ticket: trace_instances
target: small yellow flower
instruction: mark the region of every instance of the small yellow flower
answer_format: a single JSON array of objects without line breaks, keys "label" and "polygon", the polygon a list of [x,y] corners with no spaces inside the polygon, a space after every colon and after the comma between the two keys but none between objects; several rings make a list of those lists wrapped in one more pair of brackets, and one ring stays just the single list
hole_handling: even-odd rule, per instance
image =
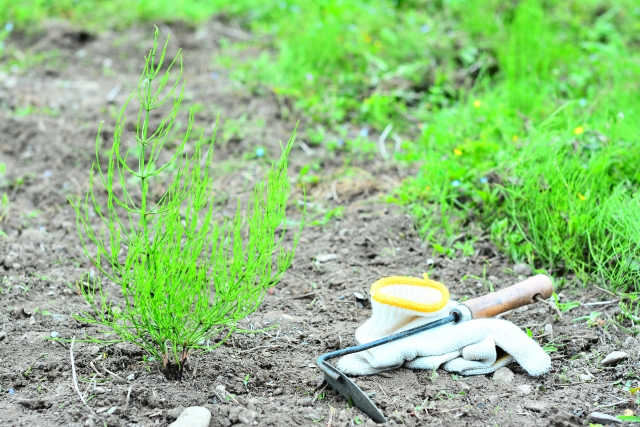
[{"label": "small yellow flower", "polygon": [[483,103],[479,100],[477,99],[473,101],[473,105],[475,108],[479,108],[482,104]]},{"label": "small yellow flower", "polygon": [[586,197],[583,195],[579,193],[578,194],[578,198],[582,201],[586,200]]},{"label": "small yellow flower", "polygon": [[584,127],[582,126],[577,126],[573,131],[574,134],[576,135],[580,135],[584,133]]},{"label": "small yellow flower", "polygon": [[460,148],[455,148],[453,151],[456,156],[461,156],[463,154],[462,150],[458,149]]},{"label": "small yellow flower", "polygon": [[369,44],[371,43],[373,39],[372,38],[369,34],[365,33],[363,37],[365,42],[365,43]]},{"label": "small yellow flower", "polygon": [[626,416],[633,416],[634,414],[634,412],[630,409],[625,409],[624,414]]},{"label": "small yellow flower", "polygon": [[519,140],[519,139],[518,135],[513,135],[512,137],[512,141],[515,142]]},{"label": "small yellow flower", "polygon": [[426,189],[427,191],[431,191],[431,187],[429,186],[427,186]]}]

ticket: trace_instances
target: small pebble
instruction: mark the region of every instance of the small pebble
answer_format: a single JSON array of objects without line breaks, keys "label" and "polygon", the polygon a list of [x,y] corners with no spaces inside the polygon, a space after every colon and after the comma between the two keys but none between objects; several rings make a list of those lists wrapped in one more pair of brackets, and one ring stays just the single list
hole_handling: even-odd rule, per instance
[{"label": "small pebble", "polygon": [[624,422],[613,416],[607,414],[596,412],[594,412],[589,415],[589,418],[592,423],[605,425],[614,424],[621,424]]},{"label": "small pebble", "polygon": [[336,254],[320,254],[315,257],[317,262],[322,263],[338,259],[338,255]]},{"label": "small pebble", "polygon": [[544,333],[546,334],[553,335],[553,326],[550,324],[546,324],[544,328]]},{"label": "small pebble", "polygon": [[118,407],[111,407],[107,412],[106,410],[106,414],[109,415],[114,414],[118,409]]},{"label": "small pebble", "polygon": [[585,374],[580,374],[579,377],[580,381],[585,382],[592,381],[593,377],[589,375]]},{"label": "small pebble", "polygon": [[612,365],[616,364],[621,361],[627,359],[628,355],[627,353],[620,351],[614,351],[606,356],[605,359],[603,359],[601,363],[605,366]]},{"label": "small pebble", "polygon": [[51,338],[57,338],[59,335],[59,333],[55,331],[54,331],[50,333]]},{"label": "small pebble", "polygon": [[211,419],[211,413],[206,407],[193,406],[185,409],[182,412],[174,422],[169,425],[169,427],[208,427]]},{"label": "small pebble", "polygon": [[102,387],[95,387],[95,389],[93,391],[94,394],[99,395],[97,394],[102,394],[106,393],[106,390]]},{"label": "small pebble", "polygon": [[530,266],[526,264],[522,263],[518,263],[514,265],[513,269],[515,273],[521,275],[526,276],[528,277],[533,275],[533,272]]},{"label": "small pebble", "polygon": [[629,336],[629,337],[626,338],[622,346],[625,348],[633,348],[637,346],[638,346],[638,340],[634,337]]},{"label": "small pebble", "polygon": [[430,258],[426,260],[426,264],[428,265],[432,265],[434,264],[434,260]]},{"label": "small pebble", "polygon": [[300,398],[302,399],[298,399],[296,403],[297,405],[298,406],[312,406],[312,399],[310,398]]},{"label": "small pebble", "polygon": [[98,354],[100,350],[99,346],[89,346],[87,349],[90,355],[94,355]]},{"label": "small pebble", "polygon": [[488,397],[488,400],[492,403],[496,403],[499,399],[499,395],[492,395]]},{"label": "small pebble", "polygon": [[456,386],[459,392],[467,392],[470,390],[470,386],[464,382],[460,381],[456,381]]},{"label": "small pebble", "polygon": [[134,375],[133,373],[129,375],[125,378],[129,381],[131,381],[135,379],[135,373]]},{"label": "small pebble", "polygon": [[485,404],[481,402],[480,402],[476,405],[479,409],[483,409],[485,408]]},{"label": "small pebble", "polygon": [[364,300],[365,298],[362,293],[358,292],[354,292],[353,294],[357,300]]},{"label": "small pebble", "polygon": [[493,380],[499,382],[506,384],[510,383],[512,382],[514,378],[514,374],[510,369],[506,367],[503,367],[499,369],[494,373]]},{"label": "small pebble", "polygon": [[534,411],[539,412],[544,412],[548,406],[542,402],[529,400],[524,403],[524,408]]},{"label": "small pebble", "polygon": [[7,333],[4,331],[0,331],[0,341],[2,341],[7,338]]},{"label": "small pebble", "polygon": [[9,388],[7,391],[9,395],[14,395],[15,393],[14,389],[13,388]]},{"label": "small pebble", "polygon": [[517,387],[516,392],[518,395],[522,396],[526,396],[532,393],[532,389],[530,385],[525,384]]}]

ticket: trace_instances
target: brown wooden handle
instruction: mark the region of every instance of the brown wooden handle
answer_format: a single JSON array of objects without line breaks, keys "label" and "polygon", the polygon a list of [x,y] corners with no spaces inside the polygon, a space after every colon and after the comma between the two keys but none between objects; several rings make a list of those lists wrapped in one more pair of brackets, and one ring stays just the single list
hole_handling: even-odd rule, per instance
[{"label": "brown wooden handle", "polygon": [[473,319],[492,317],[504,312],[533,303],[536,295],[540,295],[543,299],[547,299],[553,294],[553,286],[550,278],[544,274],[539,274],[514,285],[478,298],[466,301],[462,303],[470,310]]}]

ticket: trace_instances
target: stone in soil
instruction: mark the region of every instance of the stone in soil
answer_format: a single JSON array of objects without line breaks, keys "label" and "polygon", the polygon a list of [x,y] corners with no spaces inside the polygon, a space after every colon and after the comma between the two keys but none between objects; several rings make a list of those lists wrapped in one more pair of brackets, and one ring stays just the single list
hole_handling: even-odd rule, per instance
[{"label": "stone in soil", "polygon": [[320,263],[324,263],[330,261],[335,260],[339,258],[337,254],[318,254],[316,257],[316,261]]},{"label": "stone in soil", "polygon": [[456,386],[459,392],[467,392],[470,390],[470,386],[464,382],[460,381],[456,381]]},{"label": "stone in soil", "polygon": [[525,385],[521,385],[517,387],[516,391],[518,395],[522,396],[526,396],[532,393],[532,387],[526,384]]},{"label": "stone in soil", "polygon": [[592,423],[600,424],[604,425],[617,424],[621,424],[624,422],[613,416],[607,414],[596,412],[590,414],[589,418]]},{"label": "stone in soil", "polygon": [[522,263],[518,263],[514,265],[513,269],[515,273],[520,275],[527,276],[532,276],[533,272],[530,266],[526,264]]},{"label": "stone in soil", "polygon": [[547,405],[545,403],[537,401],[529,400],[524,403],[524,407],[527,409],[538,412],[543,412],[547,409]]},{"label": "stone in soil", "polygon": [[514,374],[510,369],[506,367],[502,367],[495,372],[493,376],[493,380],[499,382],[506,384],[508,384],[512,382],[514,378]]},{"label": "stone in soil", "polygon": [[195,406],[184,409],[175,421],[168,426],[171,427],[208,427],[211,419],[211,412],[207,408]]},{"label": "stone in soil", "polygon": [[626,338],[622,346],[625,348],[633,348],[638,346],[638,340],[634,337],[629,336],[629,337]]},{"label": "stone in soil", "polygon": [[621,361],[627,359],[628,355],[626,352],[618,351],[614,351],[606,356],[605,359],[603,359],[601,363],[605,366],[612,365],[616,364]]},{"label": "stone in soil", "polygon": [[590,381],[594,378],[592,376],[585,374],[580,374],[579,377],[580,381],[585,382]]},{"label": "stone in soil", "polygon": [[312,399],[310,398],[300,398],[302,399],[298,399],[297,404],[299,406],[312,406]]}]

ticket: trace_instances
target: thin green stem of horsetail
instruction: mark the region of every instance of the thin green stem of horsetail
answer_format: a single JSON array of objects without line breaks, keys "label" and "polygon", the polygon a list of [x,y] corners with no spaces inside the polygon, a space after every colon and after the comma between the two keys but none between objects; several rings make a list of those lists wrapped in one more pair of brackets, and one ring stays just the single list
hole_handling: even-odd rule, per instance
[{"label": "thin green stem of horsetail", "polygon": [[[78,231],[85,253],[108,282],[102,282],[98,276],[92,285],[79,288],[92,309],[75,317],[82,322],[109,327],[121,340],[133,343],[163,362],[166,374],[180,379],[184,363],[191,351],[213,339],[212,349],[224,342],[236,329],[239,321],[256,310],[264,297],[267,288],[276,284],[291,264],[300,232],[295,233],[287,250],[283,246],[286,229],[285,210],[289,193],[287,159],[294,137],[283,148],[282,158],[267,171],[262,181],[257,184],[245,209],[238,205],[235,217],[219,222],[213,218],[213,182],[208,173],[213,161],[213,142],[204,141],[202,131],[196,140],[192,135],[194,112],[190,111],[186,129],[179,142],[171,131],[183,98],[182,61],[179,53],[160,77],[167,44],[157,56],[158,34],[156,29],[153,48],[145,59],[145,66],[138,85],[122,108],[116,124],[108,159],[101,158],[100,131],[96,140],[96,159],[91,171],[88,192],[83,200],[71,201],[76,211]],[[139,103],[134,147],[122,143],[127,107],[136,93]],[[153,123],[152,110],[160,108],[170,100],[170,112],[157,123]],[[120,288],[122,302],[114,303],[107,290],[111,282]],[[166,142],[176,143],[175,152],[167,156],[160,156]],[[169,84],[171,71],[179,58],[180,67],[173,84]],[[96,195],[104,190],[107,196],[106,203]],[[187,141],[192,147],[192,154],[187,153]],[[95,215],[101,224],[95,224],[91,217]],[[157,188],[167,189],[160,196]],[[132,186],[131,181],[138,181],[139,186]]]}]

